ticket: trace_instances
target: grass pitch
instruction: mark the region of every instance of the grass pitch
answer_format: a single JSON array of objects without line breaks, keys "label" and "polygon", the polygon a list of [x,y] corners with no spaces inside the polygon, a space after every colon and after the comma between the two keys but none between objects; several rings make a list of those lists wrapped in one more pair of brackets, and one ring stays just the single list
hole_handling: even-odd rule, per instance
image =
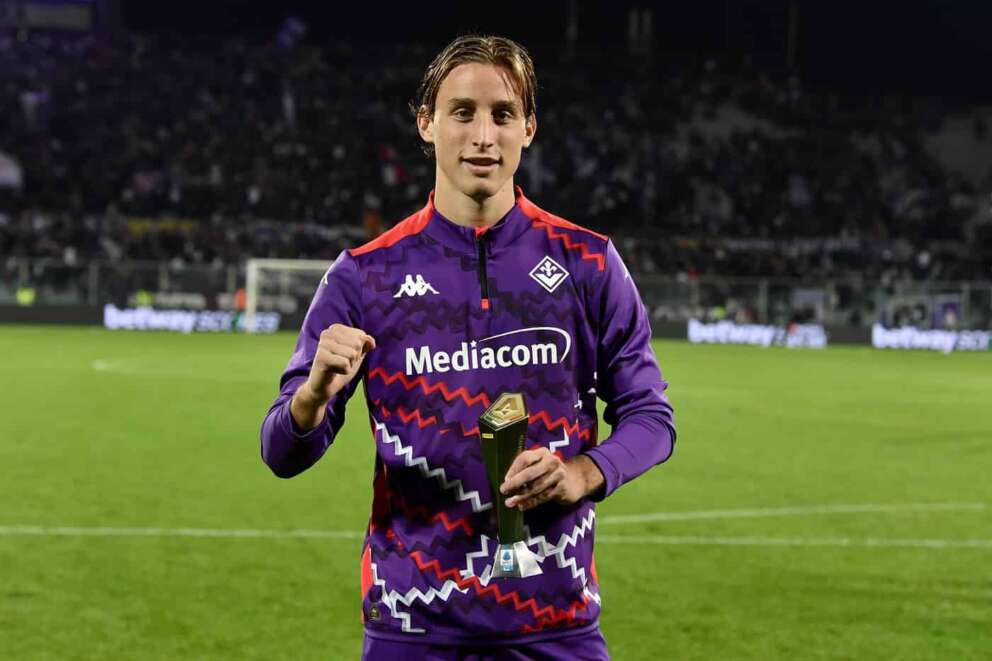
[{"label": "grass pitch", "polygon": [[[622,489],[599,507],[596,554],[604,601],[603,626],[614,659],[989,659],[992,653],[992,356],[831,348],[822,352],[658,342],[656,348],[676,411],[679,440],[673,459]],[[0,659],[357,659],[361,637],[358,600],[360,539],[259,537],[245,531],[328,530],[361,533],[369,511],[373,446],[360,397],[353,402],[347,427],[318,466],[289,481],[274,478],[258,457],[258,428],[293,346],[293,335],[254,337],[112,332],[92,329],[0,327]]]}]

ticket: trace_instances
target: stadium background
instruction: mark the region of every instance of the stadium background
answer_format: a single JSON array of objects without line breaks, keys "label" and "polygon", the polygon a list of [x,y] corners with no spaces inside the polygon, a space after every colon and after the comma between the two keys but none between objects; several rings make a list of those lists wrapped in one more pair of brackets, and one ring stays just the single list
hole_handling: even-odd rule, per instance
[{"label": "stadium background", "polygon": [[[319,274],[265,270],[254,305],[279,316],[280,334],[243,334],[247,258],[330,260],[420,207],[434,180],[406,107],[431,56],[456,33],[483,30],[517,38],[533,52],[539,80],[537,139],[516,180],[540,206],[615,237],[653,317],[659,357],[678,416],[680,444],[671,463],[626,486],[599,509],[597,560],[604,591],[604,627],[615,658],[992,658],[989,508],[992,293],[992,93],[982,75],[990,60],[988,3],[705,2],[677,9],[648,3],[510,2],[482,9],[457,3],[331,8],[320,3],[0,1],[0,322],[0,460],[0,658],[355,658],[359,644],[357,555],[370,501],[371,450],[361,402],[353,402],[347,428],[318,467],[289,482],[273,479],[257,456],[257,429]],[[137,332],[101,326],[168,325],[169,317],[122,310],[179,310],[210,333]]]}]

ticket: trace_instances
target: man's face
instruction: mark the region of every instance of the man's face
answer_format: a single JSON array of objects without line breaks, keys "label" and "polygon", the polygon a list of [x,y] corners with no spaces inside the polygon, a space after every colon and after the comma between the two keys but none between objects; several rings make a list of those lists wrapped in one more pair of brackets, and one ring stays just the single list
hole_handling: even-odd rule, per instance
[{"label": "man's face", "polygon": [[439,178],[444,177],[453,188],[479,202],[497,193],[510,181],[519,164],[522,148],[529,146],[536,132],[536,118],[523,116],[523,102],[500,69],[488,64],[469,63],[457,66],[444,78],[438,91],[433,117],[419,117],[418,127],[423,140],[434,144]]}]

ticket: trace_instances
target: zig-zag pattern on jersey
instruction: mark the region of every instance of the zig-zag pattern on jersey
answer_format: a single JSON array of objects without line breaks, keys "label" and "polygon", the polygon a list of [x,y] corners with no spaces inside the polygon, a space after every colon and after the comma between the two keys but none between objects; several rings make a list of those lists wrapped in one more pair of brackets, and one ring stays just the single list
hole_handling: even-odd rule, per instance
[{"label": "zig-zag pattern on jersey", "polygon": [[[567,458],[558,450],[563,447],[567,447],[570,443],[568,433],[569,429],[573,431],[580,429],[578,423],[569,426],[566,422],[563,426],[563,439],[552,441],[548,444],[549,450],[563,459]],[[439,429],[438,434],[443,435],[457,428],[464,438],[477,437],[480,431],[478,426],[467,429],[460,423],[449,423],[444,427]],[[579,438],[583,439],[582,448],[586,448],[590,441],[590,429],[579,430]],[[533,441],[526,446],[528,450],[543,446],[543,442]],[[449,457],[451,463],[461,466],[463,461],[456,455]],[[384,406],[378,405],[385,418],[390,417],[390,412]],[[432,416],[421,428],[434,420]],[[533,424],[534,420],[531,420],[529,424]],[[550,426],[548,430],[554,430]],[[416,417],[411,415],[410,418]]]},{"label": "zig-zag pattern on jersey", "polygon": [[569,568],[573,577],[581,582],[583,586],[587,586],[587,579],[584,569],[577,566],[575,558],[565,558],[565,552],[569,546],[573,547],[577,545],[579,539],[584,537],[586,533],[593,530],[593,524],[595,517],[595,509],[590,509],[586,517],[581,520],[579,524],[573,527],[571,533],[563,533],[555,545],[548,543],[544,535],[532,537],[527,526],[524,527],[527,538],[526,542],[527,546],[538,545],[536,553],[538,560],[542,562],[549,557],[554,557],[558,568],[562,569]]},{"label": "zig-zag pattern on jersey", "polygon": [[415,409],[411,412],[404,412],[403,407],[399,405],[394,411],[390,411],[385,405],[381,404],[376,399],[375,403],[385,418],[390,418],[394,412],[404,424],[408,424],[411,420],[415,420],[418,428],[422,429],[432,424],[438,424],[437,415],[432,415],[424,419],[420,411]]},{"label": "zig-zag pattern on jersey", "polygon": [[553,453],[563,459],[566,458],[559,452],[559,448],[567,448],[570,443],[570,439],[568,435],[567,428],[563,432],[563,438],[559,440],[550,442],[548,448]]},{"label": "zig-zag pattern on jersey", "polygon": [[[554,558],[559,569],[569,569],[572,577],[582,582],[584,598],[582,608],[591,600],[600,605],[601,597],[589,589],[588,582],[584,569],[577,566],[575,558],[565,558],[565,552],[570,547],[575,547],[580,539],[593,529],[595,510],[590,509],[586,516],[568,533],[563,533],[555,545],[550,544],[544,535],[533,537],[525,525],[528,546],[534,545],[539,546],[536,554],[540,563],[550,557]],[[487,565],[479,575],[474,571],[474,562],[478,559],[488,560],[490,555],[489,537],[483,533],[481,537],[481,550],[468,552],[465,557],[465,568],[458,572],[462,579],[475,579],[481,588],[487,587],[491,579],[491,565]],[[564,620],[573,621],[565,615],[569,611],[559,611],[555,613],[552,605],[542,609],[552,608],[552,614],[546,617],[538,617],[539,622],[534,631],[557,625]],[[415,552],[409,556],[418,555],[414,560],[423,571],[424,568],[420,560],[419,553]],[[440,578],[439,565],[436,560],[426,564],[436,564],[435,572]],[[562,440],[552,444],[568,443],[567,434]],[[503,600],[497,596],[497,602],[502,603],[511,596],[507,595]],[[574,602],[572,606],[573,619],[575,604],[580,602]],[[477,586],[476,592],[481,595]],[[459,587],[465,587],[460,582]]]},{"label": "zig-zag pattern on jersey", "polygon": [[[548,618],[541,618],[536,626],[524,624],[521,629],[521,633],[535,633],[550,628],[564,628],[564,629],[582,626],[589,622],[574,619],[568,621],[563,625],[560,623],[567,618],[561,617],[550,617]],[[584,594],[583,602],[581,602],[582,607],[589,603],[590,597]],[[580,604],[580,602],[574,602],[572,607],[574,611],[575,606]]]},{"label": "zig-zag pattern on jersey", "polygon": [[[549,544],[543,535],[532,537],[529,528],[525,525],[525,533],[527,537],[526,545],[537,544],[540,548],[536,554],[541,562],[550,557],[554,557],[559,568],[563,569],[568,568],[574,578],[581,581],[583,586],[583,606],[592,601],[601,606],[601,596],[590,589],[588,581],[584,568],[578,567],[575,558],[565,558],[565,552],[569,546],[576,546],[580,538],[584,537],[586,533],[592,530],[596,512],[591,508],[586,517],[568,533],[563,534],[556,545]],[[528,633],[561,626],[563,621],[565,627],[573,626],[577,623],[572,619],[566,618],[560,614],[539,618],[536,626],[524,625],[523,631]]]},{"label": "zig-zag pattern on jersey", "polygon": [[[437,619],[442,620],[457,613],[462,614],[465,618],[473,621],[478,618],[486,618],[499,621],[505,620],[506,616],[505,606],[492,599],[481,599],[462,597],[442,603],[436,601],[437,609],[432,615]],[[582,626],[589,623],[593,613],[578,614],[577,620],[570,624],[557,624],[558,629]],[[556,595],[539,591],[532,595],[538,603],[554,603]],[[582,596],[576,597],[581,601],[567,601],[566,604],[579,604],[583,601],[590,602],[595,600]],[[516,632],[521,633],[528,631],[527,625],[522,625]],[[549,628],[549,624],[540,628]]]},{"label": "zig-zag pattern on jersey", "polygon": [[[370,296],[365,305],[366,316],[374,313],[384,318],[400,309],[406,317],[403,324],[388,326],[379,330],[379,335],[400,339],[415,331],[421,334],[429,329],[450,330],[454,332],[463,327],[465,314],[475,320],[484,320],[492,315],[477,306],[471,306],[467,309],[463,304],[455,304],[443,298],[427,300],[416,298],[393,299],[392,294],[398,285],[394,271],[402,271],[408,262],[397,259],[393,269],[382,272],[371,270],[366,271],[365,288],[382,293],[390,293],[389,297]],[[494,272],[489,281],[491,299],[498,299],[502,308],[520,317],[525,324],[532,323],[543,324],[553,320],[564,324],[575,316],[571,304],[549,298],[545,292],[515,291],[505,291],[500,288],[500,275]],[[461,269],[467,274],[474,274],[477,265],[464,255],[442,246],[445,252],[446,263],[458,260]],[[417,312],[424,312],[423,318],[418,318]],[[416,320],[414,325],[410,324],[411,319]]]},{"label": "zig-zag pattern on jersey", "polygon": [[404,632],[413,633],[427,633],[424,629],[411,627],[410,614],[399,610],[398,603],[409,608],[413,601],[419,600],[429,606],[436,598],[442,601],[447,601],[453,591],[467,593],[467,588],[460,587],[453,581],[447,581],[438,589],[432,587],[425,592],[415,587],[409,589],[405,595],[393,590],[387,591],[385,581],[379,578],[376,563],[371,563],[373,583],[381,588],[382,600],[389,609],[392,616],[402,622],[401,628]]},{"label": "zig-zag pattern on jersey", "polygon": [[432,558],[442,554],[446,557],[453,554],[461,553],[465,547],[465,536],[453,534],[449,537],[445,537],[443,533],[439,533],[427,540],[415,539],[411,542],[403,543],[391,528],[387,533],[386,538],[388,543],[380,545],[376,543],[375,548],[376,557],[383,563],[394,556],[402,560],[409,560],[411,553],[420,553]]},{"label": "zig-zag pattern on jersey", "polygon": [[[404,310],[403,323],[383,326],[376,335],[380,343],[385,339],[401,341],[407,338],[425,334],[429,331],[445,331],[456,333],[465,329],[465,315],[474,320],[480,321],[485,313],[482,309],[467,311],[464,305],[459,306],[434,300],[414,298],[400,299],[417,303]],[[384,319],[389,312],[394,312],[396,308],[387,309],[387,306],[377,301],[366,305],[366,313],[382,308],[379,312]]]},{"label": "zig-zag pattern on jersey", "polygon": [[589,439],[590,433],[589,429],[582,430],[578,422],[570,423],[567,418],[561,417],[555,420],[551,420],[547,411],[542,411],[530,415],[529,424],[533,424],[536,422],[542,422],[549,431],[554,431],[561,426],[566,433],[577,434],[580,439]]},{"label": "zig-zag pattern on jersey", "polygon": [[449,402],[459,397],[469,406],[481,403],[485,409],[490,406],[489,396],[484,393],[472,396],[464,386],[452,391],[442,380],[431,385],[423,375],[410,379],[402,371],[389,375],[381,366],[375,368],[368,373],[367,379],[381,378],[386,385],[390,385],[398,380],[407,391],[412,390],[419,386],[425,394],[430,394],[436,391],[440,391],[445,400]]},{"label": "zig-zag pattern on jersey", "polygon": [[536,218],[532,222],[532,228],[545,230],[549,238],[561,241],[567,250],[576,251],[580,251],[582,259],[596,262],[599,271],[605,271],[605,256],[604,254],[591,251],[586,243],[574,241],[566,232],[555,232],[551,224],[545,221]]},{"label": "zig-zag pattern on jersey", "polygon": [[[528,424],[542,423],[549,431],[553,431],[557,428],[561,427],[563,431],[563,439],[550,442],[548,446],[549,450],[564,459],[564,455],[559,452],[559,448],[566,447],[570,444],[569,433],[578,434],[579,438],[586,442],[590,440],[591,433],[589,429],[581,429],[578,421],[570,424],[564,416],[552,421],[547,411],[541,411],[529,416]],[[411,412],[405,412],[402,406],[398,406],[395,410],[391,411],[378,399],[373,401],[384,419],[388,419],[395,414],[405,424],[415,421],[419,429],[435,424],[440,424],[435,413],[425,418],[419,410],[415,409]],[[462,423],[449,423],[438,431],[439,435],[443,435],[449,432],[454,428],[459,428],[463,437],[476,437],[480,432],[477,426],[467,430]],[[540,447],[542,443],[534,442],[528,448]],[[452,457],[453,461],[460,464],[456,457]]]},{"label": "zig-zag pattern on jersey", "polygon": [[481,538],[482,545],[480,550],[467,553],[465,557],[466,561],[466,568],[460,571],[461,576],[465,578],[478,575],[483,586],[488,584],[491,578],[491,565],[486,565],[481,574],[474,571],[474,560],[479,559],[484,561],[488,560],[490,556],[489,543],[490,538],[486,535],[482,533]]},{"label": "zig-zag pattern on jersey", "polygon": [[[492,565],[487,563],[481,572],[476,572],[474,566],[475,560],[482,560],[486,562],[493,557],[493,552],[490,548],[489,543],[492,539],[483,533],[481,536],[481,550],[468,552],[465,557],[465,569],[459,570],[459,572],[463,578],[467,578],[471,576],[476,576],[479,580],[480,584],[484,587],[492,580]],[[552,602],[553,595],[546,594],[542,591],[538,591],[532,595],[536,598],[545,599]]]},{"label": "zig-zag pattern on jersey", "polygon": [[[479,431],[478,426],[466,429],[462,423],[446,423],[442,420],[438,420],[436,412],[426,416],[415,408],[412,412],[401,413],[399,417],[405,425],[411,420],[417,420],[421,429],[433,423],[441,426],[440,434],[448,433],[454,428],[459,428],[463,436],[477,435]],[[552,420],[547,412],[542,410],[530,415],[529,424],[541,422],[550,432],[564,425],[572,435],[577,433],[581,439],[588,440],[591,436],[591,428],[581,429],[579,422],[571,423],[564,417]],[[401,372],[388,376],[383,367],[377,367],[368,373],[368,378],[380,377],[389,386],[399,378],[406,389],[410,390],[419,385],[423,388],[427,378],[423,375],[411,379]],[[444,398],[449,401],[458,395],[465,401],[489,401],[490,395],[483,390],[466,400],[467,390],[463,387],[451,392],[443,381],[424,391],[429,393],[439,388],[447,389],[448,395]],[[548,389],[524,387],[520,390],[526,395],[535,397],[548,393]],[[392,410],[386,409],[380,397],[372,402],[385,411],[385,417],[389,417],[402,407]],[[421,379],[425,379],[421,384],[417,381]]]},{"label": "zig-zag pattern on jersey", "polygon": [[[438,588],[429,588],[425,591],[415,587],[402,594],[394,590],[387,591],[385,580],[379,578],[377,564],[372,562],[372,582],[381,588],[383,602],[394,617],[402,622],[402,630],[409,633],[424,633],[423,629],[412,627],[410,623],[410,614],[399,610],[399,603],[409,608],[416,599],[429,606],[434,600],[448,602],[453,592],[468,593],[468,585],[472,585],[479,597],[491,592],[495,598],[497,606],[512,600],[517,611],[531,609],[538,621],[537,626],[524,625],[523,631],[533,630],[537,631],[566,622],[565,627],[580,625],[585,622],[575,619],[577,610],[583,609],[591,601],[600,602],[599,596],[583,589],[584,599],[580,602],[575,600],[567,610],[556,609],[552,604],[538,609],[537,598],[532,598],[521,602],[518,593],[512,592],[503,595],[498,587],[486,588],[491,578],[492,566],[487,564],[481,576],[475,576],[472,570],[473,558],[489,556],[489,537],[482,534],[482,550],[466,553],[466,569],[458,570],[463,579],[448,579]],[[422,566],[419,550],[410,554],[421,570],[433,564],[436,574],[441,564],[434,560]],[[453,607],[464,612],[471,612],[476,605],[471,602],[463,604],[452,602]],[[538,597],[550,599],[550,595],[538,593]],[[479,604],[484,608],[489,609],[483,604]]]},{"label": "zig-zag pattern on jersey", "polygon": [[[470,306],[468,310],[463,303],[456,304],[446,300],[411,298],[391,299],[373,298],[365,303],[365,315],[375,314],[383,318],[400,309],[404,314],[404,323],[385,327],[379,330],[379,336],[401,339],[414,333],[422,334],[431,329],[456,332],[464,327],[465,317],[478,321],[489,318],[492,314],[476,306]],[[494,274],[489,281],[491,299],[498,300],[505,311],[519,318],[524,325],[543,325],[554,322],[564,324],[574,318],[574,309],[569,305],[564,305],[549,298],[546,294],[526,291],[505,291],[499,288],[499,274]]]},{"label": "zig-zag pattern on jersey", "polygon": [[527,382],[528,390],[537,393],[548,395],[559,401],[565,401],[570,400],[575,393],[575,384],[564,380],[553,380],[548,378],[545,370],[538,368],[531,369],[534,366],[528,366],[523,368],[523,375]]},{"label": "zig-zag pattern on jersey", "polygon": [[[459,528],[463,530],[466,536],[473,536],[473,530],[467,519],[463,517],[453,521],[443,512],[439,512],[430,518],[430,523],[435,523],[439,521],[445,527],[446,531],[451,532]],[[429,514],[429,512],[426,508],[421,506],[420,509]]]},{"label": "zig-zag pattern on jersey", "polygon": [[[538,422],[542,423],[548,431],[554,431],[559,428],[563,428],[566,433],[578,434],[580,439],[589,440],[591,433],[590,429],[581,429],[579,422],[571,423],[564,416],[552,421],[547,411],[543,410],[529,415],[528,425],[532,425]],[[461,432],[465,437],[478,435],[479,431],[478,426],[468,429],[461,425]],[[557,444],[560,448],[560,441],[556,441],[551,444]],[[555,448],[551,448],[553,452]]]},{"label": "zig-zag pattern on jersey", "polygon": [[601,598],[599,594],[593,592],[587,587],[583,589],[583,594],[595,601],[597,605],[601,605]]},{"label": "zig-zag pattern on jersey", "polygon": [[429,539],[420,539],[414,538],[405,542],[400,539],[393,529],[389,529],[386,533],[386,543],[381,545],[377,543],[374,546],[377,558],[384,563],[392,556],[406,560],[412,552],[420,552],[432,557],[440,553],[446,553],[454,549],[461,548],[462,542],[453,542],[456,533],[449,534],[431,531],[429,533]]},{"label": "zig-zag pattern on jersey", "polygon": [[432,524],[440,523],[445,529],[449,533],[457,529],[462,529],[466,536],[472,537],[474,531],[467,518],[462,517],[452,520],[443,510],[436,513],[432,512],[422,505],[413,506],[408,504],[405,499],[394,497],[390,503],[391,507],[401,509],[405,517],[412,518],[416,518]]},{"label": "zig-zag pattern on jersey", "polygon": [[478,491],[465,492],[462,482],[458,478],[449,480],[443,468],[431,468],[424,457],[414,457],[412,447],[403,445],[399,436],[390,434],[388,428],[382,423],[372,418],[375,429],[379,433],[383,443],[394,445],[395,456],[402,456],[406,465],[410,467],[416,467],[425,478],[439,480],[445,490],[455,489],[457,500],[469,502],[476,513],[492,509],[492,503],[483,503]]},{"label": "zig-zag pattern on jersey", "polygon": [[[415,420],[419,428],[422,429],[433,424],[441,425],[439,424],[436,413],[424,418],[420,410],[414,409],[412,413],[403,413],[403,407],[397,407],[396,411],[391,411],[379,400],[373,400],[375,404],[384,418],[388,419],[395,413],[404,424],[408,424],[411,420]],[[460,430],[461,434],[465,437],[477,436],[479,432],[478,427],[466,430],[463,424],[459,422],[446,423],[439,429],[438,434],[443,435],[450,432],[456,428]],[[449,460],[458,466],[462,465],[459,459],[456,455],[452,455]]]},{"label": "zig-zag pattern on jersey", "polygon": [[491,298],[499,301],[503,311],[519,318],[524,326],[537,325],[549,325],[556,322],[562,325],[567,325],[574,316],[574,307],[571,301],[567,304],[557,303],[555,299],[549,298],[545,292],[537,293],[526,291],[504,290],[499,287],[498,275],[489,280]]},{"label": "zig-zag pattern on jersey", "polygon": [[[408,424],[411,420],[416,421],[418,428],[422,429],[433,424],[441,425],[438,431],[438,435],[444,435],[454,430],[459,430],[464,438],[477,437],[479,432],[478,426],[467,431],[461,422],[442,423],[438,421],[437,414],[431,414],[425,418],[422,412],[414,408],[412,413],[403,411],[403,407],[398,407],[392,412],[378,399],[372,402],[377,408],[384,419],[389,419],[395,414],[404,424]],[[481,457],[479,452],[472,452],[472,445],[463,446],[467,452],[450,454],[446,460],[446,465],[462,467],[467,461],[471,462],[478,461]]]},{"label": "zig-zag pattern on jersey", "polygon": [[[580,524],[574,527],[571,533],[562,535],[557,545],[552,547],[543,536],[529,539],[527,543],[543,547],[538,553],[540,562],[553,555],[556,559],[559,568],[569,568],[574,578],[584,579],[584,572],[576,568],[574,560],[564,558],[564,550],[569,546],[574,546],[590,527],[595,514],[591,510],[588,517]],[[542,614],[536,626],[524,625],[523,631],[536,631],[559,626],[565,621],[565,627],[581,625],[583,620],[574,620],[577,608],[583,608],[591,601],[601,605],[601,597],[586,585],[583,589],[584,600],[580,602],[573,602],[570,609],[549,613],[550,606],[541,609]],[[475,571],[474,563],[478,560],[488,561],[492,554],[491,539],[482,533],[480,549],[465,554],[465,568],[457,570],[462,579],[475,579],[479,583],[475,590],[481,596],[486,590],[479,591],[479,587],[484,588],[490,583],[492,566],[488,563],[481,573]],[[428,603],[435,597],[446,601],[452,591],[446,588],[453,581],[449,578],[441,588],[425,593],[419,590],[412,590],[403,596],[393,593],[389,594],[390,602],[399,601],[408,606],[419,595],[424,595],[423,602]],[[486,603],[449,603],[462,612],[471,612],[474,606],[490,610]],[[531,600],[520,602],[518,598],[514,604],[523,604],[524,609],[532,606],[527,602],[541,600],[552,601],[553,595],[537,592]],[[407,554],[403,548],[392,548],[391,551],[402,557],[410,557],[416,553],[419,557],[414,559],[418,566],[422,565],[419,549]],[[498,592],[494,608],[514,598],[507,594],[500,598]],[[454,579],[463,594],[467,593],[466,582]],[[393,613],[401,618],[405,613]],[[393,554],[386,550],[387,556]],[[376,583],[384,587],[383,582]]]},{"label": "zig-zag pattern on jersey", "polygon": [[[416,248],[418,244],[410,244],[410,248],[401,245],[398,250],[390,251],[380,263],[370,264],[364,270],[366,277],[365,288],[381,293],[394,291],[398,284],[396,280],[396,272],[401,272],[411,264],[417,261],[408,256],[409,251]],[[461,252],[452,249],[436,241],[426,234],[421,234],[419,239],[441,249],[444,254],[444,262],[449,265],[457,262],[460,270],[466,274],[474,274],[477,268],[473,259]]]},{"label": "zig-zag pattern on jersey", "polygon": [[[460,422],[446,422],[438,419],[440,414],[432,411],[425,413],[415,408],[412,413],[405,411],[399,406],[392,411],[382,403],[380,399],[376,399],[371,402],[378,410],[383,419],[389,419],[396,415],[400,421],[407,424],[414,420],[420,430],[435,423],[439,427],[438,434],[443,435],[457,429],[465,438],[478,435],[478,427],[473,430],[466,430]],[[445,459],[445,464],[450,467],[464,467],[466,462],[473,463],[481,460],[481,449],[471,444],[462,444],[463,453],[453,452]]]},{"label": "zig-zag pattern on jersey", "polygon": [[438,560],[425,561],[419,552],[412,552],[410,556],[422,572],[430,570],[446,585],[452,581],[460,588],[472,587],[478,597],[491,596],[500,604],[510,603],[513,608],[520,612],[530,611],[534,618],[540,623],[546,619],[556,623],[564,622],[569,623],[575,622],[577,611],[585,609],[591,598],[584,596],[582,601],[573,602],[568,609],[558,609],[552,604],[541,607],[534,598],[522,600],[518,591],[509,591],[504,593],[497,584],[482,585],[480,577],[474,576],[461,577],[458,569],[442,569]]}]

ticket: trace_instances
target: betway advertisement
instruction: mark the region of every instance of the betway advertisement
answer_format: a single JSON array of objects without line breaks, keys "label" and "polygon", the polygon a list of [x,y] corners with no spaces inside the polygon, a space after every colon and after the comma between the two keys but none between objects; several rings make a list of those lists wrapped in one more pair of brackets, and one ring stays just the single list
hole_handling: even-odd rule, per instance
[{"label": "betway advertisement", "polygon": [[[145,307],[120,309],[111,304],[104,306],[104,328],[111,329],[173,331],[186,333],[199,332],[228,332],[245,330],[245,316],[240,313],[229,311],[174,309],[156,309]],[[262,333],[273,333],[278,330],[280,321],[279,312],[256,313],[255,332]]]},{"label": "betway advertisement", "polygon": [[877,323],[872,326],[872,346],[876,348],[891,349],[917,349],[939,351],[945,353],[956,351],[989,351],[992,332],[984,331],[922,330],[911,327],[888,329]]},{"label": "betway advertisement", "polygon": [[785,327],[755,324],[739,324],[729,321],[721,321],[713,323],[706,323],[691,318],[688,323],[688,340],[693,343],[730,344],[765,346],[783,346],[791,348],[823,348],[827,346],[827,335],[823,326],[818,324],[792,324]]}]

